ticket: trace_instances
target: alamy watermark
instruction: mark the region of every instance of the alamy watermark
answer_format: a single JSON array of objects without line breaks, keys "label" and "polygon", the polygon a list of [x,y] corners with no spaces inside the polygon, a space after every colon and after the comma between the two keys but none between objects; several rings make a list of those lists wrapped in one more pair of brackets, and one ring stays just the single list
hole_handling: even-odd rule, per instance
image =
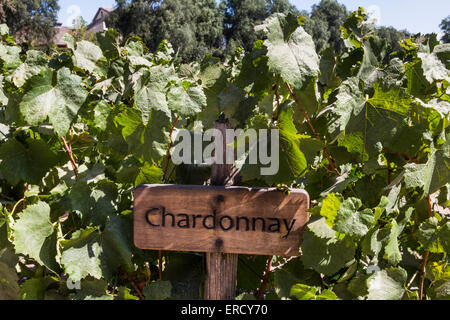
[{"label": "alamy watermark", "polygon": [[274,175],[278,173],[279,167],[279,129],[261,129],[257,130],[253,129],[244,130],[240,129],[226,129],[224,134],[219,129],[209,129],[203,132],[194,132],[182,129],[177,131],[174,141],[174,146],[171,150],[171,159],[175,165],[186,164],[227,164],[240,166],[244,164],[260,165],[260,175]]}]

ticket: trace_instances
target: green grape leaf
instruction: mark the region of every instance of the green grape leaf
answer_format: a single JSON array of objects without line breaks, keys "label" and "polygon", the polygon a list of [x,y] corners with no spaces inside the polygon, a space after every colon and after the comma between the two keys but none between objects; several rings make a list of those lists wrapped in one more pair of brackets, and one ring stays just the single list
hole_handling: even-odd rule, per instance
[{"label": "green grape leaf", "polygon": [[2,261],[0,261],[0,300],[20,300],[20,296],[19,294],[20,288],[18,284],[18,276],[16,270],[8,265]]},{"label": "green grape leaf", "polygon": [[66,43],[68,48],[72,50],[75,50],[75,40],[71,34],[69,33],[65,33],[61,39],[62,41]]},{"label": "green grape leaf", "polygon": [[361,200],[357,198],[347,198],[341,205],[341,207],[336,216],[334,226],[333,224],[333,229],[341,233],[358,237],[361,237],[365,235],[374,221],[373,213],[371,209],[366,209],[360,212],[356,211],[362,206]]},{"label": "green grape leaf", "polygon": [[365,104],[365,100],[359,87],[359,82],[358,78],[352,77],[343,82],[339,88],[339,92],[336,97],[336,104],[332,111],[333,115],[333,120],[329,123],[328,127],[328,131],[336,136],[342,131],[344,131],[351,118],[353,114],[356,115],[360,113],[363,109]]},{"label": "green grape leaf", "polygon": [[147,285],[146,286],[143,291],[144,297],[145,295],[146,300],[165,300],[171,297],[172,286],[170,282],[170,281],[157,280],[157,281],[151,283]]},{"label": "green grape leaf", "polygon": [[353,242],[347,241],[344,239],[340,240],[335,236],[335,232],[325,223],[325,218],[322,218],[310,224],[309,225],[303,236],[304,239],[302,244],[303,260],[305,267],[311,268],[318,272],[323,273],[326,275],[332,275],[337,272],[354,259],[355,251],[355,246]]},{"label": "green grape leaf", "polygon": [[363,254],[371,256],[378,256],[382,249],[383,248],[382,237],[386,232],[386,231],[382,229],[380,230],[377,228],[373,227],[368,231],[364,237],[361,242],[361,247]]},{"label": "green grape leaf", "polygon": [[396,221],[392,219],[392,225],[388,239],[384,248],[384,259],[386,259],[390,264],[395,266],[396,265],[400,263],[402,259],[402,255],[399,249],[398,234],[398,225]]},{"label": "green grape leaf", "polygon": [[365,162],[369,160],[369,156],[365,150],[364,137],[362,132],[353,132],[355,133],[351,133],[345,134],[345,135],[338,138],[338,145],[346,148],[348,152],[352,153],[357,155],[360,161]]},{"label": "green grape leaf", "polygon": [[118,288],[118,293],[114,300],[139,300],[139,297],[135,297],[137,296],[131,294],[131,289],[126,287],[122,287],[124,286]]},{"label": "green grape leaf", "polygon": [[20,293],[22,300],[44,300],[46,288],[54,281],[49,277],[33,278],[27,280],[22,284],[20,289]]},{"label": "green grape leaf", "polygon": [[201,255],[197,255],[182,253],[177,253],[175,254],[170,254],[168,258],[170,262],[164,271],[162,280],[171,282],[172,290],[171,298],[177,300],[185,300],[200,299],[200,291],[205,279],[203,264],[203,258]]},{"label": "green grape leaf", "polygon": [[149,162],[157,161],[166,154],[166,150],[169,140],[168,133],[163,129],[169,130],[171,125],[170,123],[170,119],[167,114],[158,110],[151,110],[149,113],[149,120],[147,124],[144,124],[141,119],[141,114],[138,110],[132,109],[127,109],[115,118],[117,122],[122,127],[122,134],[128,145],[129,152],[134,155],[139,159]]},{"label": "green grape leaf", "polygon": [[95,74],[101,76],[105,76],[106,72],[105,68],[106,60],[100,47],[91,42],[83,40],[76,44],[76,48],[73,54],[73,62],[75,66],[79,68]]},{"label": "green grape leaf", "polygon": [[396,269],[393,268],[385,270],[377,271],[366,280],[368,292],[367,299],[370,300],[401,300],[405,292],[405,289],[407,274],[405,270],[400,268]]},{"label": "green grape leaf", "polygon": [[364,41],[363,45],[364,53],[362,62],[357,75],[365,84],[368,87],[372,87],[374,83],[383,78],[385,74],[379,67],[380,62],[384,56],[386,52],[386,40],[378,37],[372,37],[365,41]]},{"label": "green grape leaf", "polygon": [[97,230],[91,226],[85,229],[80,229],[74,232],[69,240],[64,240],[60,242],[62,248],[61,263],[64,267],[65,272],[67,273],[72,281],[79,281],[89,275],[97,279],[102,278],[101,261],[100,256],[102,251]]},{"label": "green grape leaf", "polygon": [[315,50],[315,46],[311,36],[300,26],[293,30],[293,24],[289,24],[290,20],[292,16],[279,13],[273,15],[265,20],[263,24],[257,27],[257,29],[263,30],[267,37],[263,44],[267,47],[268,65],[270,71],[281,75],[284,81],[288,82],[296,89],[302,89],[309,79],[319,76],[319,58]]},{"label": "green grape leaf", "polygon": [[112,110],[112,108],[106,101],[102,100],[97,103],[96,103],[94,108],[93,109],[94,123],[93,123],[95,127],[102,131],[106,130],[108,126],[108,122],[110,114]]},{"label": "green grape leaf", "polygon": [[171,86],[167,94],[167,98],[169,109],[178,115],[184,117],[190,117],[202,111],[206,105],[207,99],[201,87],[195,86],[189,83],[189,87],[186,89],[183,83],[179,82]]},{"label": "green grape leaf", "polygon": [[18,184],[20,180],[33,184],[39,184],[41,180],[45,175],[56,163],[56,156],[45,142],[41,140],[27,139],[25,145],[13,138],[8,140],[0,146],[0,158],[2,161],[0,164],[0,172],[7,181],[14,185]]},{"label": "green grape leaf", "polygon": [[362,7],[359,7],[358,10],[353,11],[348,17],[340,28],[341,33],[341,37],[344,41],[345,46],[348,48],[357,48],[361,47],[364,34],[363,32],[365,24],[364,23],[367,19],[367,15]]},{"label": "green grape leaf", "polygon": [[107,289],[108,283],[104,280],[82,280],[81,283],[81,289],[77,291],[75,295],[71,298],[74,300],[113,300],[113,296],[107,293]]},{"label": "green grape leaf", "polygon": [[436,89],[435,85],[430,84],[424,75],[423,65],[421,60],[417,58],[411,62],[405,65],[405,70],[407,78],[407,92],[410,94],[420,98],[425,98],[429,95],[435,93]]},{"label": "green grape leaf", "polygon": [[[1,74],[0,76],[0,105],[5,105],[5,107],[8,103],[8,99],[9,100],[7,95],[8,95],[6,91],[5,92],[4,82],[4,78]],[[4,125],[3,123],[2,125]],[[3,133],[2,134],[3,136]]]},{"label": "green grape leaf", "polygon": [[15,221],[13,228],[14,230],[14,243],[16,252],[28,255],[36,261],[54,271],[58,271],[59,269],[55,259],[57,255],[56,234],[58,232],[50,220],[50,208],[48,204],[44,202],[38,202],[37,204],[29,205],[24,211],[19,214],[19,219]]},{"label": "green grape leaf", "polygon": [[343,165],[340,167],[341,175],[339,176],[334,176],[332,179],[332,185],[320,193],[320,197],[324,197],[331,192],[335,192],[339,193],[344,191],[350,183],[352,183],[357,180],[357,178],[352,176],[351,173],[352,166],[350,165]]},{"label": "green grape leaf", "polygon": [[124,217],[118,216],[108,217],[104,231],[101,233],[102,257],[103,265],[102,265],[104,277],[108,280],[115,275],[120,266],[124,266],[128,268],[132,268],[132,260],[131,262],[133,248],[131,235],[133,234],[131,222]]},{"label": "green grape leaf", "polygon": [[267,257],[259,255],[243,255],[239,257],[238,261],[237,282],[237,286],[244,290],[256,290],[260,287],[261,283],[261,278],[263,278],[267,263]]},{"label": "green grape leaf", "polygon": [[268,60],[267,53],[267,49],[263,45],[263,41],[259,40],[254,43],[252,51],[245,55],[242,60],[242,66],[240,71],[236,78],[235,84],[239,87],[247,90],[258,96],[263,95],[266,89],[270,87],[274,80],[273,75],[269,70],[267,64]]},{"label": "green grape leaf", "polygon": [[441,300],[450,300],[450,280],[448,280],[444,282],[439,282],[432,287],[432,288],[428,290],[428,292],[432,299]]},{"label": "green grape leaf", "polygon": [[14,72],[22,63],[20,56],[21,48],[18,46],[6,46],[1,43],[0,44],[0,60],[2,67],[3,72],[6,74],[10,74]]},{"label": "green grape leaf", "polygon": [[417,164],[413,163],[405,165],[404,180],[407,188],[413,188],[418,187],[423,189],[425,196],[432,194],[438,190],[450,181],[450,160],[445,154],[443,150],[438,150],[433,152],[429,157],[427,163],[423,164]]},{"label": "green grape leaf", "polygon": [[250,300],[256,300],[256,297],[254,295],[247,293],[242,293],[237,296],[236,296],[235,300],[241,300],[245,301]]},{"label": "green grape leaf", "polygon": [[111,29],[106,30],[108,31],[102,32],[96,32],[96,39],[105,57],[110,60],[116,59],[119,55],[120,35],[118,31]]},{"label": "green grape leaf", "polygon": [[[309,145],[310,140],[310,136],[299,135],[294,125],[292,116],[293,112],[288,103],[285,103],[280,106],[278,117],[279,121],[278,125],[275,129],[279,129],[279,165],[277,174],[265,175],[261,170],[261,168],[269,167],[258,164],[255,165],[244,163],[241,170],[242,176],[244,181],[250,181],[254,179],[258,179],[263,181],[269,186],[280,183],[291,185],[295,179],[303,176],[306,172],[308,165],[305,155],[301,149],[303,140],[305,140],[304,147],[310,153],[316,146]],[[268,150],[271,150],[271,143],[277,143],[270,140],[271,133],[269,129],[268,134]]]},{"label": "green grape leaf", "polygon": [[278,297],[282,299],[287,299],[291,297],[291,288],[296,284],[301,283],[310,286],[320,286],[321,280],[319,274],[314,271],[310,269],[305,268],[304,264],[302,263],[302,259],[296,258],[298,259],[293,259],[284,264],[281,268],[277,268],[273,271],[274,277],[274,285],[275,291]]},{"label": "green grape leaf", "polygon": [[283,103],[284,108],[280,106],[279,114],[278,115],[279,123],[278,127],[280,131],[280,160],[279,171],[276,176],[265,176],[265,181],[270,185],[277,183],[286,183],[290,184],[291,181],[304,175],[308,166],[305,156],[301,149],[302,141],[311,137],[299,135],[293,123],[293,110]]},{"label": "green grape leaf", "polygon": [[316,296],[317,289],[316,287],[312,287],[302,284],[296,284],[291,288],[290,292],[290,296],[294,297],[298,300],[315,300]]},{"label": "green grape leaf", "polygon": [[171,114],[167,101],[166,94],[168,82],[176,80],[175,72],[173,67],[155,66],[149,69],[142,69],[132,76],[133,80],[134,101],[137,108],[141,111],[143,124],[148,124],[152,111],[157,110],[166,115],[170,122]]},{"label": "green grape leaf", "polygon": [[[430,83],[437,81],[447,80],[445,81],[450,82],[450,70],[446,69],[445,63],[449,63],[447,61],[443,62],[441,60],[436,52],[430,53],[423,52],[419,52],[418,57],[422,60],[422,64],[423,74],[426,80]],[[450,47],[447,45],[441,45],[436,47],[435,47],[441,56],[444,55],[450,51]]]},{"label": "green grape leaf", "polygon": [[444,252],[446,253],[450,252],[450,222],[446,222],[446,223],[440,226],[436,217],[432,217],[423,222],[419,227],[419,231],[418,236],[419,241],[425,248],[431,252],[438,253]]},{"label": "green grape leaf", "polygon": [[326,197],[322,202],[322,205],[320,211],[320,216],[325,217],[325,221],[329,227],[333,227],[337,214],[341,207],[342,201],[343,200],[341,196],[337,195],[334,193],[328,193]]},{"label": "green grape leaf", "polygon": [[404,124],[404,117],[409,113],[411,102],[411,98],[404,93],[401,89],[393,89],[385,92],[379,83],[374,83],[374,95],[370,98],[363,96],[363,92],[359,89],[358,80],[354,78],[350,78],[343,83],[337,96],[336,104],[330,109],[328,125],[328,129],[334,138],[342,134],[353,134],[352,139],[340,143],[348,147],[351,152],[359,152],[361,159],[366,160],[368,153],[369,158],[376,158],[381,152],[394,138],[397,132]]},{"label": "green grape leaf", "polygon": [[83,86],[80,77],[71,73],[68,68],[64,67],[55,72],[49,69],[44,69],[41,73],[30,78],[26,84],[26,93],[23,97],[19,107],[22,114],[27,122],[32,125],[38,125],[45,122],[48,118],[56,133],[61,137],[66,135],[79,110],[86,99],[88,93]]},{"label": "green grape leaf", "polygon": [[[97,184],[95,188],[91,192],[89,201],[90,207],[90,212],[86,216],[89,222],[95,225],[103,226],[109,217],[113,216],[117,209],[118,195],[117,184],[104,180]],[[87,194],[84,194],[85,200],[83,201],[87,202],[86,200]]]},{"label": "green grape leaf", "polygon": [[236,123],[236,121],[232,119],[236,111],[245,97],[245,92],[232,83],[227,83],[225,87],[221,91],[219,95],[219,110],[223,112],[230,121],[233,127]]},{"label": "green grape leaf", "polygon": [[109,182],[106,180],[100,181],[92,190],[85,181],[80,180],[72,187],[69,193],[69,198],[73,209],[79,213],[84,222],[96,226],[104,226],[108,217],[112,216],[116,213],[117,207],[117,199],[118,193],[116,184]]},{"label": "green grape leaf", "polygon": [[5,36],[9,35],[10,31],[8,26],[6,26],[8,25],[3,23],[1,24],[0,25],[0,34],[2,37]]},{"label": "green grape leaf", "polygon": [[384,191],[384,187],[386,186],[386,178],[380,175],[375,175],[371,177],[367,176],[357,181],[354,186],[355,192],[356,194],[366,206],[371,208],[376,207],[380,200]]},{"label": "green grape leaf", "polygon": [[44,52],[34,50],[30,50],[26,52],[27,57],[25,63],[21,64],[14,72],[11,76],[13,83],[19,88],[23,86],[27,80],[33,76],[38,74],[47,66],[48,62],[47,58]]},{"label": "green grape leaf", "polygon": [[338,300],[338,298],[336,294],[332,291],[328,289],[324,289],[317,297],[316,295],[316,300]]},{"label": "green grape leaf", "polygon": [[219,64],[220,60],[209,59],[202,64],[199,76],[202,83],[203,90],[207,100],[207,106],[198,114],[198,118],[202,123],[205,129],[214,127],[214,123],[217,119],[220,113],[220,94],[227,84],[227,77],[224,68]]},{"label": "green grape leaf", "polygon": [[137,186],[141,184],[156,184],[161,183],[164,172],[159,167],[153,166],[146,162],[139,170],[133,185]]},{"label": "green grape leaf", "polygon": [[105,229],[102,233],[97,228],[91,227],[75,231],[70,239],[61,241],[62,253],[61,258],[61,262],[72,281],[78,281],[85,278],[89,275],[97,279],[103,278],[108,279],[114,276],[120,266],[131,266],[131,240],[128,238],[131,233],[131,225],[125,221],[125,217],[113,216],[107,218]]}]

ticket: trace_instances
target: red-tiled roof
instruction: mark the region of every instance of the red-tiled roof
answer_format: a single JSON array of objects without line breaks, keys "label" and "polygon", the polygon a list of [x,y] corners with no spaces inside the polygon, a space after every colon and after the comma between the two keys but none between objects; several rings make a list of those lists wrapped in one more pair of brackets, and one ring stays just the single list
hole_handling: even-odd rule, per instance
[{"label": "red-tiled roof", "polygon": [[67,33],[73,29],[69,27],[59,26],[60,27],[55,27],[56,31],[56,33],[53,39],[53,43],[57,45],[59,47],[66,47],[67,45],[63,40],[62,42],[62,37]]}]

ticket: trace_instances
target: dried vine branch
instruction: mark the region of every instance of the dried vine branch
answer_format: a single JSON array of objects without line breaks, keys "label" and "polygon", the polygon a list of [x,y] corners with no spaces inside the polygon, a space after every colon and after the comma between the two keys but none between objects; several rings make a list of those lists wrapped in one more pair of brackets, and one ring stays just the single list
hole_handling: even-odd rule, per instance
[{"label": "dried vine branch", "polygon": [[166,160],[165,165],[163,171],[163,175],[162,180],[165,181],[166,179],[167,172],[170,156],[170,151],[172,144],[172,135],[176,125],[179,119],[179,116],[177,116],[173,124],[169,133],[169,140],[168,149],[166,155]]},{"label": "dried vine branch", "polygon": [[[423,261],[421,265],[420,271],[419,288],[419,300],[423,300],[423,295],[424,283],[426,272],[426,267],[429,255],[429,251],[427,250],[424,255]],[[432,218],[433,214],[431,204],[431,199],[430,195],[427,196],[428,216]]]},{"label": "dried vine branch", "polygon": [[268,279],[272,264],[273,256],[272,254],[271,256],[269,256],[266,269],[261,286],[257,294],[256,299],[260,300],[261,299],[267,285]]},{"label": "dried vine branch", "polygon": [[76,179],[78,179],[78,167],[75,160],[74,159],[72,151],[71,138],[71,133],[69,139],[69,145],[67,142],[65,138],[63,137],[62,136],[62,141],[66,152],[69,158],[75,175]]},{"label": "dried vine branch", "polygon": [[145,300],[145,298],[142,293],[140,289],[139,289],[135,283],[131,278],[127,272],[125,271],[124,273],[127,278],[127,279],[130,283],[134,289],[137,293],[140,299],[141,300]]},{"label": "dried vine branch", "polygon": [[[177,123],[179,119],[179,116],[177,116],[170,130],[169,135],[169,140],[168,149],[166,154],[166,158],[165,165],[163,171],[163,175],[162,179],[165,183],[166,180],[167,172],[170,156],[170,151],[172,144],[172,138],[173,132]],[[162,250],[158,250],[158,259],[159,275],[159,279],[162,280]],[[169,178],[172,173],[172,171],[169,176]]]},{"label": "dried vine branch", "polygon": [[162,250],[159,250],[158,253],[158,266],[159,272],[158,270],[159,276],[159,280],[162,280]]}]

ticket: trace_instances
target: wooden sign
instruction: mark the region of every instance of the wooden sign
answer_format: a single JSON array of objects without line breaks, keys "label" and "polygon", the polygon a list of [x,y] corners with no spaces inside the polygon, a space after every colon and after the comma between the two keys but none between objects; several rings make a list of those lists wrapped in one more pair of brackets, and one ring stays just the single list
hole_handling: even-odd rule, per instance
[{"label": "wooden sign", "polygon": [[134,240],[136,247],[143,249],[187,251],[294,256],[299,255],[302,232],[309,218],[309,213],[305,212],[309,207],[309,196],[305,190],[292,189],[288,195],[274,188],[258,188],[184,185],[139,185],[134,192]]}]

